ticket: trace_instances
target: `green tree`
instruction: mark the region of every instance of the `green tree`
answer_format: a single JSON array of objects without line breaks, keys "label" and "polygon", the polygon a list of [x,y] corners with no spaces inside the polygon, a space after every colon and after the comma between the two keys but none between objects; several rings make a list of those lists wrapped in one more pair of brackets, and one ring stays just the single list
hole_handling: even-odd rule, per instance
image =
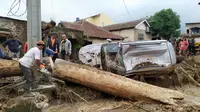
[{"label": "green tree", "polygon": [[155,13],[154,15],[149,18],[149,20],[148,20],[151,27],[150,26],[150,30],[152,34],[153,35],[158,35],[163,38],[168,40],[171,36],[177,37],[180,36],[180,16],[175,12],[171,9],[164,9],[159,12]]}]

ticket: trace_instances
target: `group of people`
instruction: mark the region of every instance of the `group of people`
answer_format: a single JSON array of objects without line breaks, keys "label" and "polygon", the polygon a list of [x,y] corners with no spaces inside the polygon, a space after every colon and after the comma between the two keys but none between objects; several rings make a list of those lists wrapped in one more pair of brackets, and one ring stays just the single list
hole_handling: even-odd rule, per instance
[{"label": "group of people", "polygon": [[[42,51],[43,55],[42,53],[43,56],[48,56],[52,57],[53,61],[54,61],[59,57],[65,60],[69,60],[69,58],[71,54],[71,50],[72,46],[70,40],[68,40],[66,34],[61,34],[62,40],[60,43],[56,37],[56,33],[51,33],[51,36],[48,38]],[[5,54],[4,50],[0,48],[0,58],[5,59],[12,60],[10,59],[16,58],[20,58],[20,49],[22,45],[22,44],[19,40],[15,39],[18,37],[16,36],[11,36],[11,39],[4,42],[2,45],[6,50],[8,53],[8,55]],[[28,47],[28,42],[26,42],[24,46],[24,53],[27,53]]]},{"label": "group of people", "polygon": [[[45,45],[42,51],[43,51],[42,54],[44,56],[48,56],[52,57],[52,59],[55,63],[56,58],[60,57],[61,59],[68,60],[69,62],[69,58],[71,54],[72,45],[70,41],[70,40],[67,39],[67,35],[63,33],[62,35],[61,33],[61,37],[62,39],[60,43],[56,37],[56,33],[52,33],[54,32],[51,33],[49,38],[47,38]],[[26,41],[26,44],[24,46],[24,52],[26,53],[28,48],[28,44]]]},{"label": "group of people", "polygon": [[20,49],[22,45],[22,44],[19,40],[15,39],[18,37],[16,36],[10,36],[11,39],[4,42],[2,45],[4,47],[8,53],[8,55],[6,55],[6,54],[2,48],[0,48],[0,58],[4,59],[11,60],[14,58],[19,58],[20,56]]},{"label": "group of people", "polygon": [[[51,33],[50,39],[49,37],[46,42],[46,43],[43,41],[38,41],[36,47],[34,47],[27,51],[28,42],[24,47],[25,54],[19,61],[19,65],[23,73],[26,80],[26,82],[24,86],[25,96],[32,96],[32,94],[29,90],[37,88],[37,84],[35,82],[35,76],[33,72],[34,70],[32,69],[40,69],[40,70],[44,67],[43,64],[40,59],[41,55],[46,56],[44,55],[51,56],[53,61],[54,61],[60,56],[62,59],[69,60],[69,58],[71,54],[71,47],[72,47],[71,43],[67,38],[66,34],[61,34],[62,40],[60,43],[56,37],[56,33]],[[44,51],[42,53],[42,55],[40,51]]]},{"label": "group of people", "polygon": [[[36,45],[36,47],[34,47],[28,50],[28,42],[25,43],[24,48],[24,55],[21,59],[20,56],[20,49],[22,45],[22,43],[18,40],[15,38],[18,36],[11,36],[13,37],[9,40],[3,43],[3,47],[8,50],[8,55],[5,54],[3,49],[0,49],[0,58],[5,59],[11,60],[15,58],[20,58],[19,61],[19,67],[20,67],[26,81],[25,85],[24,86],[25,95],[26,95],[30,96],[31,94],[30,90],[36,88],[37,88],[37,84],[35,84],[35,77],[33,72],[38,69],[42,70],[41,69],[45,66],[41,66],[44,64],[41,61],[41,57],[44,56],[42,57],[50,56],[55,63],[56,58],[61,58],[69,61],[69,58],[71,54],[72,45],[70,41],[70,40],[67,39],[67,35],[63,33],[61,35],[62,39],[61,42],[58,41],[56,33],[51,33],[49,38],[47,38],[45,42],[45,40],[38,41]],[[42,50],[42,54],[41,52]]]},{"label": "group of people", "polygon": [[179,55],[185,56],[188,55],[196,55],[195,44],[195,39],[193,38],[189,39],[185,39],[181,38],[178,42],[177,40],[177,45],[178,49],[179,53],[178,51]]},{"label": "group of people", "polygon": [[[8,51],[8,55],[7,56],[5,52],[4,54],[4,50],[0,48],[0,58],[5,59],[11,60],[15,58],[18,59],[19,63],[19,67],[20,67],[26,81],[25,85],[24,83],[24,88],[25,96],[30,96],[34,95],[29,91],[32,89],[34,89],[38,87],[38,84],[36,84],[35,77],[36,77],[34,72],[38,70],[42,70],[45,66],[42,62],[41,57],[47,57],[45,56],[51,57],[54,62],[55,62],[56,58],[61,58],[69,61],[69,58],[71,54],[72,45],[70,41],[69,39],[68,41],[67,35],[64,33],[61,34],[61,39],[60,43],[57,37],[58,35],[54,32],[50,32],[51,28],[55,27],[55,23],[56,22],[52,21],[45,26],[47,27],[43,27],[42,30],[42,40],[38,41],[36,44],[36,46],[28,50],[28,44],[30,43],[26,42],[24,45],[24,55],[21,59],[20,56],[20,51],[22,44],[19,40],[15,39],[18,37],[12,35],[10,40],[7,40],[7,41],[3,43],[3,47]],[[41,52],[42,50],[42,54]]]}]

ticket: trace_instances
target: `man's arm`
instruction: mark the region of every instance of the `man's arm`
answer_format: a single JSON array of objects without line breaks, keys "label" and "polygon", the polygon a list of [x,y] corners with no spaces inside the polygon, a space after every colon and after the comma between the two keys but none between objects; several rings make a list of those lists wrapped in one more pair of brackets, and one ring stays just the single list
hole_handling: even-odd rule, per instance
[{"label": "man's arm", "polygon": [[6,41],[1,45],[5,48],[6,48],[7,44],[8,46],[9,41],[10,40]]},{"label": "man's arm", "polygon": [[40,65],[41,63],[39,59],[37,59],[35,60],[38,70],[40,67]]},{"label": "man's arm", "polygon": [[40,64],[41,64],[40,60],[40,56],[41,56],[40,50],[37,50],[35,53],[35,58],[34,56],[35,60],[35,65],[36,63],[38,70],[40,68]]},{"label": "man's arm", "polygon": [[69,42],[68,49],[69,47],[68,51],[69,55],[71,55],[71,51],[72,45],[70,41]]},{"label": "man's arm", "polygon": [[18,40],[17,41],[19,45],[21,45],[23,44]]},{"label": "man's arm", "polygon": [[57,53],[59,53],[59,43],[57,39],[57,47],[56,45],[57,49]]}]

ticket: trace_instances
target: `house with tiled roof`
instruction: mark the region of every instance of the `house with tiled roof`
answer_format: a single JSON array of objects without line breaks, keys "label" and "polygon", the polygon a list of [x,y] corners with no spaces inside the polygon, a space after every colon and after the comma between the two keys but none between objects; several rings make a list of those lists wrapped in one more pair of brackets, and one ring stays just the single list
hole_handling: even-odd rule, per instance
[{"label": "house with tiled roof", "polygon": [[101,28],[103,28],[108,31],[109,31],[114,34],[119,35],[122,37],[124,37],[124,41],[130,41],[147,40],[151,40],[152,36],[150,34],[149,30],[150,26],[147,20],[145,19],[147,18],[143,18],[143,19],[134,20],[134,21],[127,22],[116,24],[110,25],[103,27]]},{"label": "house with tiled roof", "polygon": [[72,22],[65,22],[63,21],[58,24],[57,28],[61,31],[63,31],[60,33],[66,33],[68,37],[72,44],[72,56],[74,59],[78,59],[78,52],[81,47],[89,44],[106,43],[107,43],[107,39],[111,39],[111,40],[116,42],[121,41],[124,39],[120,36],[112,33],[106,30],[101,27],[95,25],[85,20],[78,20],[80,21]]},{"label": "house with tiled roof", "polygon": [[[58,26],[63,28],[64,29],[68,29],[68,31],[71,30],[75,31],[79,32],[78,31],[83,33],[82,38],[82,40],[88,41],[90,43],[94,44],[99,43],[103,43],[108,42],[105,40],[110,39],[112,39],[114,41],[120,41],[124,39],[120,36],[112,33],[104,29],[84,20],[80,20],[82,21],[73,22],[75,23],[69,22],[60,22]],[[72,37],[75,38],[77,37]]]}]

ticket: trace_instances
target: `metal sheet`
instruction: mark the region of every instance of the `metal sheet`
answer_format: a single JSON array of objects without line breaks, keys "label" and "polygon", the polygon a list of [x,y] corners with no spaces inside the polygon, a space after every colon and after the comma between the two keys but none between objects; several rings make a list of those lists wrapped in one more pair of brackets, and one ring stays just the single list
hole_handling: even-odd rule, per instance
[{"label": "metal sheet", "polygon": [[82,47],[79,51],[79,59],[82,63],[92,66],[101,65],[100,52],[100,51],[102,44],[91,44],[93,45],[89,45]]},{"label": "metal sheet", "polygon": [[[173,65],[170,58],[171,56],[169,52],[171,52],[170,51],[167,44],[169,43],[166,41],[162,42],[161,40],[160,44],[157,43],[148,45],[148,44],[139,44],[133,45],[127,44],[122,46],[122,54],[125,67],[127,72],[130,71],[132,71],[136,66],[137,65],[148,62],[150,64],[149,68],[151,65],[151,64],[155,66],[156,65],[165,67]],[[145,41],[143,42],[145,43]],[[140,69],[139,67],[138,69]]]}]

